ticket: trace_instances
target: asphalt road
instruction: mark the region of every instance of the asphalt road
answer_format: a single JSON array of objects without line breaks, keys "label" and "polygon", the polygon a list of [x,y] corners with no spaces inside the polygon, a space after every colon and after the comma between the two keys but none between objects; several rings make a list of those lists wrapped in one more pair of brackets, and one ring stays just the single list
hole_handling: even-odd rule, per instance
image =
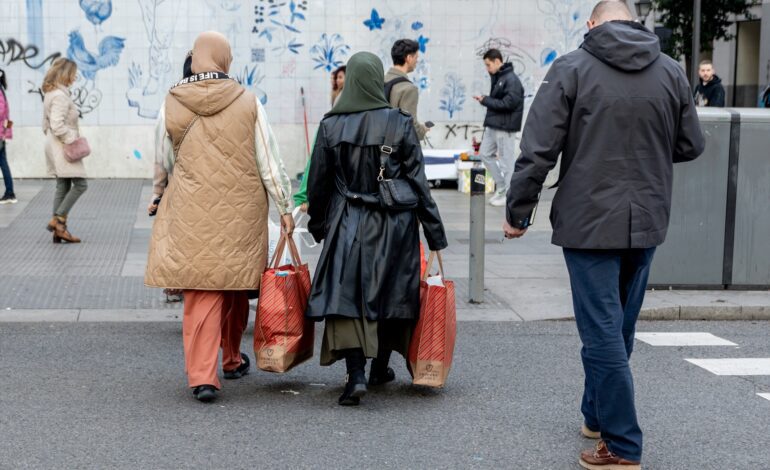
[{"label": "asphalt road", "polygon": [[[572,322],[496,323],[460,322],[455,362],[447,387],[441,391],[410,387],[402,361],[397,363],[398,382],[366,397],[359,409],[336,406],[344,372],[341,364],[321,369],[316,358],[283,376],[255,371],[239,381],[226,381],[218,402],[207,406],[194,401],[185,385],[179,323],[0,323],[0,468],[458,468],[577,469],[577,453],[593,443],[579,436],[582,369],[579,360],[579,340]],[[644,469],[770,469],[770,401],[755,394],[770,391],[770,376],[718,376],[683,360],[687,358],[770,357],[770,323],[681,323],[640,323],[639,331],[703,331],[737,343],[738,347],[654,347],[638,342],[633,358],[638,410],[645,435]],[[244,338],[244,350],[250,351],[251,335]]]}]

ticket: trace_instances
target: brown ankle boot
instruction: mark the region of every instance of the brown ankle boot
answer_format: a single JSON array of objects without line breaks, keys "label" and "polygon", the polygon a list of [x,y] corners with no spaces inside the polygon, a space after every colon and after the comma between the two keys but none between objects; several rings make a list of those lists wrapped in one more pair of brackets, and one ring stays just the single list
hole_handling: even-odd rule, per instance
[{"label": "brown ankle boot", "polygon": [[80,243],[82,240],[74,236],[68,231],[66,224],[66,218],[58,217],[58,223],[55,230],[53,238],[53,243],[60,243],[63,241],[70,243]]},{"label": "brown ankle boot", "polygon": [[60,223],[59,219],[57,216],[53,216],[52,218],[47,225],[46,229],[50,232],[54,232],[56,230],[56,226]]}]

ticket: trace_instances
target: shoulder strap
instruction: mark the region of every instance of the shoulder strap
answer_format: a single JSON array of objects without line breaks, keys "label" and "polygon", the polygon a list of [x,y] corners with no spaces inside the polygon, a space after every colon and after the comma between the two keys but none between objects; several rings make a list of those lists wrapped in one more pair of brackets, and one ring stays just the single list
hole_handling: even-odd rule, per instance
[{"label": "shoulder strap", "polygon": [[398,77],[385,83],[384,89],[386,98],[389,102],[392,89],[394,86],[400,83],[409,82],[411,83],[411,80],[406,77]]},{"label": "shoulder strap", "polygon": [[380,163],[381,163],[379,176],[378,177],[378,181],[383,181],[385,178],[385,171],[387,162],[389,157],[392,153],[395,142],[396,122],[397,118],[401,113],[395,109],[389,109],[389,113],[385,130],[384,141],[380,148]]},{"label": "shoulder strap", "polygon": [[173,150],[174,152],[174,157],[176,158],[178,154],[178,151],[186,136],[192,127],[195,123],[200,117],[200,115],[196,114],[190,122],[185,129],[180,139],[177,143]]}]

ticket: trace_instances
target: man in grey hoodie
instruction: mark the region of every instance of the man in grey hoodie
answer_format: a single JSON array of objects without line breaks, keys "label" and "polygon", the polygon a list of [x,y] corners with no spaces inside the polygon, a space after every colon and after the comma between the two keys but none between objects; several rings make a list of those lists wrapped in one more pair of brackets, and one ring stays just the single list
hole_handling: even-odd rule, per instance
[{"label": "man in grey hoodie", "polygon": [[516,164],[507,198],[507,220],[503,227],[507,238],[518,238],[526,232],[546,176],[562,154],[558,190],[552,204],[553,243],[562,247],[570,277],[576,322],[583,345],[581,354],[586,377],[582,406],[584,436],[600,439],[595,449],[581,453],[580,464],[587,469],[639,469],[642,453],[642,432],[638,424],[634,402],[634,390],[629,361],[633,346],[635,326],[642,303],[655,247],[664,242],[671,205],[673,163],[693,160],[701,154],[705,144],[688,81],[680,65],[660,52],[658,37],[633,20],[624,2],[603,0],[596,6],[588,23],[589,31],[579,49],[557,59],[547,73],[534,100],[522,136],[521,155]]}]

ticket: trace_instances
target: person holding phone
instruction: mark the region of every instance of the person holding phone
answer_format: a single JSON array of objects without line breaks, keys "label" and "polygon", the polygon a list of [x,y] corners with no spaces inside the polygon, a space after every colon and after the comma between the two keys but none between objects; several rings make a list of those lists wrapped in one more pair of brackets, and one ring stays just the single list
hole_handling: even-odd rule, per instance
[{"label": "person holding phone", "polygon": [[6,147],[6,140],[10,140],[13,136],[12,129],[13,123],[9,118],[9,109],[7,97],[5,91],[7,88],[7,79],[4,71],[0,68],[0,169],[2,173],[5,186],[5,192],[2,198],[0,198],[0,204],[14,204],[18,202],[14,192],[13,179],[7,160]]},{"label": "person holding phone", "polygon": [[418,42],[410,39],[399,39],[392,45],[391,54],[394,66],[385,74],[385,96],[392,107],[400,109],[413,117],[414,125],[419,140],[423,140],[431,127],[421,123],[417,117],[417,111],[419,99],[419,91],[417,86],[408,78],[408,74],[413,72],[416,68],[419,58],[420,47]]}]

